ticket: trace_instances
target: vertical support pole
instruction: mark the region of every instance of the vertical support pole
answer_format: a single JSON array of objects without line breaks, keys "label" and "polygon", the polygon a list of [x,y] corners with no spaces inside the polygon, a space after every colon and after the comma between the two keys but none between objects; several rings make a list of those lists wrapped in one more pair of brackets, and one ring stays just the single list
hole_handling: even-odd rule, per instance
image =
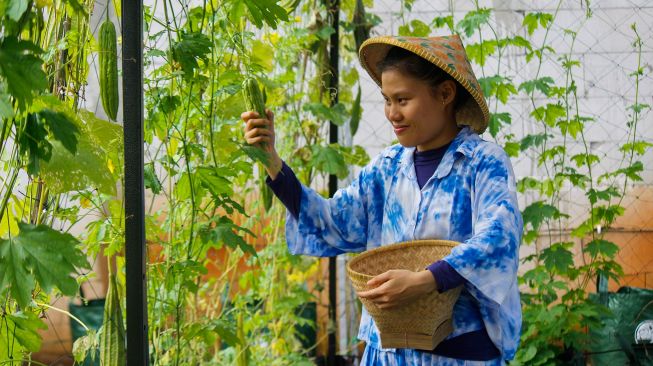
[{"label": "vertical support pole", "polygon": [[126,300],[126,314],[127,366],[149,366],[146,275],[144,200],[144,184],[143,177],[144,155],[143,118],[144,114],[143,93],[143,65],[142,60],[143,26],[142,20],[143,10],[142,0],[122,1],[122,29],[123,113],[125,168],[124,190],[125,212]]},{"label": "vertical support pole", "polygon": [[[329,52],[330,76],[329,90],[331,107],[338,103],[339,73],[339,14],[340,0],[329,0],[329,5],[328,12],[330,16],[331,26],[334,30],[330,38]],[[337,366],[336,349],[336,330],[337,284],[336,280],[337,266],[335,257],[330,257],[329,260],[329,322],[328,339],[327,366]],[[338,189],[338,181],[336,175],[330,175],[328,183],[329,189],[329,197],[332,197]],[[338,143],[338,126],[331,121],[329,133],[329,143]]]}]

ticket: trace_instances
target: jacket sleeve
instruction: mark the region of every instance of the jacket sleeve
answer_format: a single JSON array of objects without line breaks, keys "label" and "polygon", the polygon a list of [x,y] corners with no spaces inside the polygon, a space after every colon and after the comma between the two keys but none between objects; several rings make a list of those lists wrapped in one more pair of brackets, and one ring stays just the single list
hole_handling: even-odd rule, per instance
[{"label": "jacket sleeve", "polygon": [[326,199],[312,189],[302,185],[301,201],[298,219],[288,212],[286,224],[286,237],[290,253],[324,257],[333,256],[347,252],[360,252],[365,250],[367,245],[370,223],[381,219],[382,211],[374,206],[384,201],[382,197],[373,198],[374,194],[369,188],[374,185],[379,171],[371,164],[366,166],[349,186],[338,190],[332,198]]},{"label": "jacket sleeve", "polygon": [[471,196],[473,233],[471,237],[453,249],[450,255],[444,258],[456,271],[466,279],[466,284],[473,295],[479,290],[483,297],[501,305],[510,291],[514,291],[517,275],[519,246],[521,239],[523,224],[517,201],[514,173],[508,156],[497,144],[487,144],[481,150],[476,152],[472,161],[472,168],[476,170],[471,179]]}]

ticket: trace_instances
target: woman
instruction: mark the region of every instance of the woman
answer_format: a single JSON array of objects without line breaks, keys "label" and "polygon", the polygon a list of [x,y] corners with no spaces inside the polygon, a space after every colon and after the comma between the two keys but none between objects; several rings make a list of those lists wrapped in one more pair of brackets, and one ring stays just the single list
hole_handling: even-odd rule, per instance
[{"label": "woman", "polygon": [[283,163],[274,148],[273,114],[262,119],[253,112],[244,112],[241,117],[246,122],[245,139],[250,144],[267,143],[270,162],[266,169],[269,176],[268,184],[288,209],[286,232],[289,249],[292,253],[319,256],[332,256],[346,252],[361,252],[381,245],[420,239],[445,239],[461,242],[449,255],[420,272],[392,270],[373,278],[369,283],[374,289],[358,293],[383,308],[399,306],[431,291],[446,291],[461,285],[465,286],[453,310],[453,332],[432,351],[382,348],[378,330],[371,317],[363,310],[358,338],[367,343],[361,365],[500,365],[513,358],[519,341],[521,314],[517,281],[518,249],[522,232],[522,220],[517,203],[514,177],[509,159],[499,145],[482,140],[478,135],[487,128],[488,109],[458,36],[428,38],[406,37],[377,37],[364,42],[359,52],[362,65],[380,87],[385,100],[385,113],[400,144],[389,147],[371,161],[351,184],[327,200],[298,181],[289,167]]}]

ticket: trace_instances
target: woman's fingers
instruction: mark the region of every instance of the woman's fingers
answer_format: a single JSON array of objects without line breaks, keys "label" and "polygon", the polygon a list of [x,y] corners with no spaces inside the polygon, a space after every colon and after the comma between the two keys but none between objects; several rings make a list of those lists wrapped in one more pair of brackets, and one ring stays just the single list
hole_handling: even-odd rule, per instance
[{"label": "woman's fingers", "polygon": [[273,132],[265,128],[254,128],[245,132],[245,139],[248,144],[255,144],[259,142],[271,142],[273,138]]}]

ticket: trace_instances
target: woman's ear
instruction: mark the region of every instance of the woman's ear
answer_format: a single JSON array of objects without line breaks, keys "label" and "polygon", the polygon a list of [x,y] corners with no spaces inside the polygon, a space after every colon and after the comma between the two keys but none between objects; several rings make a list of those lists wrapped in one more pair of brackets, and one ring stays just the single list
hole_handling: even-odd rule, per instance
[{"label": "woman's ear", "polygon": [[451,103],[455,100],[456,93],[457,91],[456,87],[456,83],[452,80],[446,80],[438,86],[438,96],[441,98],[443,105],[447,105]]}]

